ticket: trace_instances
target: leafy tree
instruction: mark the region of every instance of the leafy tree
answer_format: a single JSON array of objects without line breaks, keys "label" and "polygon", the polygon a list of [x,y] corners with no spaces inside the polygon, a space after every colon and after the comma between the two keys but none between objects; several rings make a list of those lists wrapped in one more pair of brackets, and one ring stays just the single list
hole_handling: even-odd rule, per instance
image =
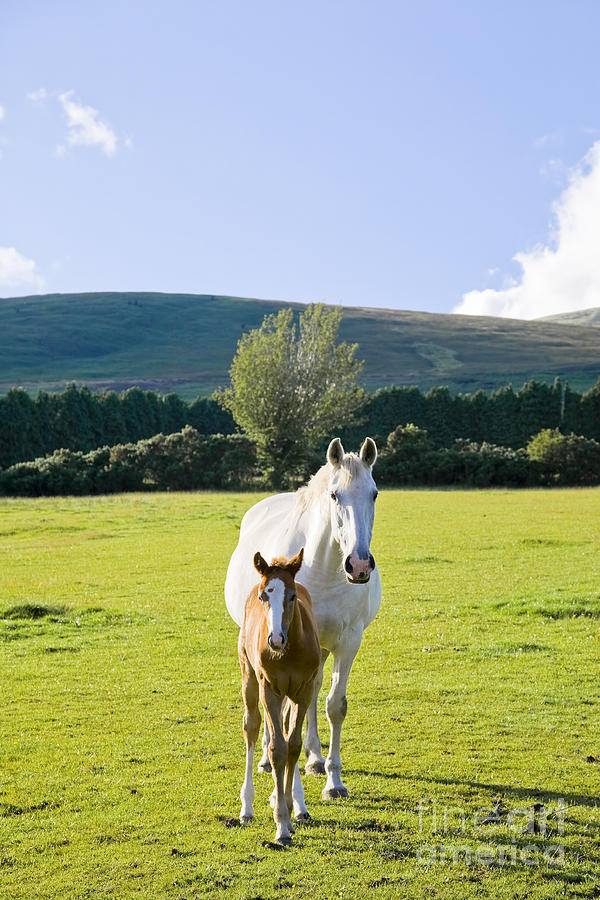
[{"label": "leafy tree", "polygon": [[583,394],[581,398],[579,427],[578,429],[579,433],[589,438],[600,440],[600,377],[592,388]]},{"label": "leafy tree", "polygon": [[353,419],[363,402],[364,393],[356,382],[364,364],[355,358],[357,345],[336,342],[342,314],[341,309],[330,309],[318,304],[307,307],[296,324],[292,310],[286,309],[265,317],[261,327],[244,334],[239,342],[230,371],[231,385],[218,396],[222,405],[231,412],[238,425],[256,442],[259,461],[271,485],[276,488],[293,483],[304,474],[305,463],[324,437]]},{"label": "leafy tree", "polygon": [[457,403],[446,386],[431,388],[426,395],[426,408],[424,422],[425,427],[433,441],[440,446],[449,446],[455,438],[460,436],[457,419]]},{"label": "leafy tree", "polygon": [[556,428],[542,430],[530,441],[526,448],[529,458],[540,466],[542,480],[549,484],[591,485],[600,483],[600,445],[597,441],[574,434],[564,435]]},{"label": "leafy tree", "polygon": [[42,449],[42,439],[40,433],[36,406],[25,390],[21,388],[16,388],[10,390],[0,401],[0,466],[9,466],[20,460],[38,456]]},{"label": "leafy tree", "polygon": [[559,426],[561,417],[561,391],[544,383],[532,380],[524,384],[518,393],[520,412],[520,443],[523,447],[529,440],[543,428],[553,428]]},{"label": "leafy tree", "polygon": [[233,434],[235,430],[235,423],[229,410],[222,407],[215,398],[199,397],[189,405],[186,416],[186,424],[193,426],[200,434]]},{"label": "leafy tree", "polygon": [[99,396],[98,400],[103,419],[104,433],[107,445],[112,446],[120,443],[124,443],[127,439],[127,433],[123,414],[121,401],[115,391],[106,391]]},{"label": "leafy tree", "polygon": [[148,399],[147,393],[136,387],[132,387],[121,393],[120,397],[128,440],[134,442],[148,437],[160,430],[156,426],[154,411]]},{"label": "leafy tree", "polygon": [[162,398],[160,413],[160,430],[165,434],[170,434],[181,430],[186,422],[187,406],[176,393],[171,393]]}]

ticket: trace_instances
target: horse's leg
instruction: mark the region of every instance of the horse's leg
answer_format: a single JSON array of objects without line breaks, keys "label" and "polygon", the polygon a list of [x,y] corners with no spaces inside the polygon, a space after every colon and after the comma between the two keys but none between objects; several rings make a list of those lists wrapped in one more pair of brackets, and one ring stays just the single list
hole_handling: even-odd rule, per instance
[{"label": "horse's leg", "polygon": [[293,775],[292,792],[292,799],[295,819],[299,821],[307,821],[311,818],[306,806],[304,789],[301,777],[300,768],[298,762],[296,763]]},{"label": "horse's leg", "polygon": [[281,697],[274,693],[268,683],[261,681],[260,686],[260,693],[265,713],[265,719],[268,723],[270,737],[269,754],[275,786],[275,799],[273,811],[276,828],[275,841],[283,845],[289,845],[291,841],[291,819],[286,800],[284,786],[285,770],[287,759],[287,744],[281,726]]},{"label": "horse's leg", "polygon": [[317,775],[325,773],[325,760],[321,752],[321,745],[318,733],[317,712],[318,695],[322,684],[324,664],[329,654],[328,650],[322,649],[319,670],[315,680],[313,698],[309,706],[306,718],[306,731],[304,743],[304,748],[307,758],[305,773]]},{"label": "horse's leg", "polygon": [[258,772],[265,773],[271,772],[271,764],[269,758],[269,751],[270,735],[267,721],[265,716],[264,728],[262,740],[262,755],[257,767]]},{"label": "horse's leg", "polygon": [[258,736],[260,725],[260,714],[258,704],[259,692],[257,679],[247,660],[243,660],[242,665],[242,690],[245,709],[243,723],[243,729],[246,746],[246,763],[245,776],[240,795],[241,805],[240,820],[243,824],[252,821],[254,817],[253,808],[254,797],[253,770],[254,747]]},{"label": "horse's leg", "polygon": [[326,784],[322,792],[323,799],[331,799],[341,797],[348,797],[348,791],[341,778],[341,771],[342,767],[340,753],[341,729],[347,710],[346,688],[352,663],[360,646],[363,631],[357,633],[353,631],[350,635],[346,634],[349,639],[345,646],[337,648],[334,652],[332,683],[331,689],[326,701],[326,711],[330,726],[331,737],[329,750],[325,765],[325,769],[327,776]]},{"label": "horse's leg", "polygon": [[306,808],[303,788],[300,778],[298,760],[302,746],[302,728],[308,705],[311,698],[312,690],[306,692],[306,697],[300,699],[299,704],[289,702],[285,736],[288,744],[288,754],[285,777],[285,794],[289,811],[294,810],[295,817],[300,820],[308,820],[310,816]]}]

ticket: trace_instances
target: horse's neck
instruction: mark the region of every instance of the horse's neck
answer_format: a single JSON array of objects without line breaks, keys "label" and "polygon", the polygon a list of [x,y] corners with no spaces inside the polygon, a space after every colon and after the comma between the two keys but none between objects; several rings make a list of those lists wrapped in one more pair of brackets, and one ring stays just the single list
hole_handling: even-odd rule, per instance
[{"label": "horse's neck", "polygon": [[306,521],[305,528],[305,548],[304,559],[307,564],[313,566],[317,565],[323,574],[329,574],[333,577],[339,571],[342,560],[342,554],[339,544],[333,539],[331,531],[331,522],[329,516],[324,516],[320,507],[316,505],[305,512]]}]

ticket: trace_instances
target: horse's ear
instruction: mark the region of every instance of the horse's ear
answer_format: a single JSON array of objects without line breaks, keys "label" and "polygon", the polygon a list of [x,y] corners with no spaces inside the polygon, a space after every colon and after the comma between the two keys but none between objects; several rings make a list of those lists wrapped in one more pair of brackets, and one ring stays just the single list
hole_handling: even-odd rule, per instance
[{"label": "horse's ear", "polygon": [[304,548],[301,548],[299,552],[291,559],[289,561],[286,567],[290,572],[294,578],[302,565],[304,552]]},{"label": "horse's ear", "polygon": [[337,437],[330,442],[327,453],[327,460],[333,468],[337,468],[341,463],[344,457],[344,450],[340,439]]},{"label": "horse's ear", "polygon": [[360,451],[360,459],[370,468],[374,465],[377,459],[377,448],[373,439],[367,436],[362,445]]},{"label": "horse's ear", "polygon": [[259,552],[257,551],[254,556],[253,562],[256,569],[263,576],[267,574],[269,567],[267,563]]}]

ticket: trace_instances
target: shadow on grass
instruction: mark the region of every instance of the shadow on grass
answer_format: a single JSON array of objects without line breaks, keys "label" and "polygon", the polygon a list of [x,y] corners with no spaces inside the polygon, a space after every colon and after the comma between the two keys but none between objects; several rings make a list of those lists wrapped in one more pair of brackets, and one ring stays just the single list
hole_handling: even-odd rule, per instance
[{"label": "shadow on grass", "polygon": [[68,611],[65,606],[53,606],[42,604],[25,603],[9,607],[1,614],[1,618],[12,620],[36,620],[48,617],[58,618],[60,619],[64,618]]},{"label": "shadow on grass", "polygon": [[579,794],[536,788],[518,787],[496,783],[497,784],[460,779],[398,773],[371,771],[360,769],[347,769],[347,774],[368,776],[386,779],[454,786],[462,786],[480,789],[516,799],[527,798],[546,801],[554,801],[563,800],[569,805],[577,805],[595,807],[600,806],[600,796]]}]

